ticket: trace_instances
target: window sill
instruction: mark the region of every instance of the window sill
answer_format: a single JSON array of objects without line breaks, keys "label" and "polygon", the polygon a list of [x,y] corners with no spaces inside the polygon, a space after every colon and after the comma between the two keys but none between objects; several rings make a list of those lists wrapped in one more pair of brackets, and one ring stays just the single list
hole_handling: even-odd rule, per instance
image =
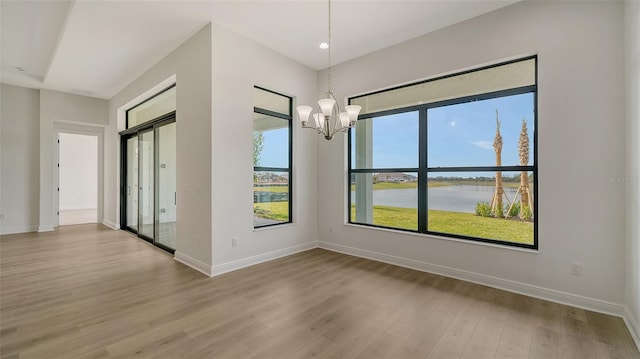
[{"label": "window sill", "polygon": [[275,224],[275,225],[260,227],[254,227],[253,231],[256,232],[264,231],[267,230],[276,229],[293,226],[297,223],[293,222],[288,222],[290,223]]}]

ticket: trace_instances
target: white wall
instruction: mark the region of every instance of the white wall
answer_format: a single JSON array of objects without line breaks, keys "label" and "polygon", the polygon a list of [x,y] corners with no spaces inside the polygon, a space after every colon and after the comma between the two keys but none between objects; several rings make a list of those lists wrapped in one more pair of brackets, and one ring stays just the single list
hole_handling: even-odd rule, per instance
[{"label": "white wall", "polygon": [[4,217],[0,222],[0,234],[34,231],[38,228],[39,148],[39,119],[40,107],[39,91],[5,84],[0,84],[0,212]]},{"label": "white wall", "polygon": [[[307,248],[315,247],[318,215],[317,206],[317,143],[319,136],[313,131],[300,129],[296,122],[293,127],[293,224],[254,230],[253,225],[253,102],[254,84],[294,97],[294,104],[313,104],[316,100],[317,72],[275,52],[221,27],[212,26],[213,110],[212,145],[213,172],[211,185],[213,189],[213,211],[212,224],[213,238],[212,253],[214,274]],[[238,247],[232,249],[231,242],[234,237],[238,239]]]},{"label": "white wall", "polygon": [[104,126],[108,123],[107,100],[91,97],[62,92],[42,89],[41,92],[42,105],[47,107],[44,109],[46,118],[54,121],[59,121],[89,125]]},{"label": "white wall", "polygon": [[[538,82],[539,247],[538,253],[453,240],[345,225],[346,195],[319,196],[319,204],[322,221],[319,230],[320,246],[346,251],[546,297],[608,311],[621,311],[625,289],[625,185],[615,180],[625,175],[624,59],[623,54],[623,2],[521,2],[337,66],[333,75],[334,91],[339,99],[350,96],[522,55],[538,54]],[[342,144],[322,142],[319,147],[320,193],[345,193],[346,141]],[[572,262],[582,263],[583,276],[570,275]],[[324,81],[327,72],[321,72],[318,79]]]},{"label": "white wall", "polygon": [[[48,90],[40,90],[40,152],[39,217],[39,231],[51,231],[57,224],[57,184],[55,164],[56,163],[55,152],[56,130],[63,128],[72,128],[77,131],[92,132],[101,135],[103,131],[103,127],[107,125],[107,108],[108,101],[101,99]],[[100,180],[98,186],[99,197],[98,202],[102,202],[103,186]],[[102,167],[102,159],[99,155],[99,174]],[[98,220],[101,221],[102,211],[98,210]]]},{"label": "white wall", "polygon": [[176,84],[176,134],[177,176],[176,180],[177,192],[176,258],[186,261],[204,271],[208,271],[211,265],[211,135],[211,27],[206,26],[175,50],[160,61],[112,98],[109,103],[109,125],[107,129],[105,152],[106,167],[105,172],[105,222],[115,227],[120,225],[119,212],[119,169],[120,137],[117,132],[124,129],[124,109],[142,101],[141,95],[145,95],[151,89],[175,76]]},{"label": "white wall", "polygon": [[[119,173],[119,137],[115,134],[123,129],[123,110],[141,99],[140,95],[175,75],[177,92],[176,120],[177,126],[177,241],[175,258],[209,274],[217,274],[260,261],[315,246],[317,229],[317,150],[317,135],[313,132],[294,129],[294,175],[293,180],[294,216],[292,224],[254,231],[253,224],[252,122],[254,85],[259,85],[297,98],[304,103],[315,101],[317,72],[223,28],[210,24],[111,99],[106,153],[107,159],[106,184],[105,222],[119,225],[118,193]],[[238,247],[231,247],[231,238],[237,238]]]},{"label": "white wall", "polygon": [[65,133],[59,134],[59,186],[60,190],[59,195],[59,210],[65,210],[88,209],[97,209],[98,203],[97,204],[98,193],[97,189],[98,179],[98,137],[93,136]]},{"label": "white wall", "polygon": [[625,16],[626,76],[626,90],[627,146],[627,171],[626,175],[627,193],[627,206],[626,211],[627,217],[627,298],[626,303],[630,312],[629,316],[636,334],[636,338],[640,338],[640,103],[640,2],[630,0],[625,2],[624,12]]}]

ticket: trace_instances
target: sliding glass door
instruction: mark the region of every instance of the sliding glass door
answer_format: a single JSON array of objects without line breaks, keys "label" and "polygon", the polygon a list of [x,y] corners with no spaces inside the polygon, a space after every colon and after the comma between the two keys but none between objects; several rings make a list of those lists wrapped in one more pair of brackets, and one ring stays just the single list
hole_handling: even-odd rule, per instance
[{"label": "sliding glass door", "polygon": [[156,120],[121,133],[122,139],[122,150],[123,186],[121,196],[121,218],[122,228],[134,233],[157,246],[172,252],[175,250],[176,204],[176,131],[175,114],[171,113]]},{"label": "sliding glass door", "polygon": [[154,207],[154,176],[155,172],[154,167],[154,132],[152,128],[139,134],[138,138],[139,160],[139,206],[138,235],[149,240],[154,240],[155,205]]},{"label": "sliding glass door", "polygon": [[172,122],[163,125],[156,128],[157,148],[156,154],[158,159],[157,164],[158,169],[156,178],[157,188],[157,200],[158,204],[156,236],[158,244],[170,248],[175,248],[176,210],[176,136],[176,123]]},{"label": "sliding glass door", "polygon": [[138,194],[139,190],[138,183],[138,138],[136,133],[136,135],[129,137],[124,140],[124,146],[123,153],[126,154],[123,165],[125,169],[126,176],[125,189],[123,194],[125,207],[126,220],[122,222],[122,228],[126,228],[131,231],[137,231],[138,217]]}]

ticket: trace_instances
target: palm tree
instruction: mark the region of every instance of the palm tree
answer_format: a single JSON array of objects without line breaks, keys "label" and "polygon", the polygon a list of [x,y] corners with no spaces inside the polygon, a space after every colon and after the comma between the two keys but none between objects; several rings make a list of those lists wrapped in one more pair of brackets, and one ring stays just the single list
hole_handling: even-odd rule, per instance
[{"label": "palm tree", "polygon": [[264,135],[262,131],[254,131],[253,134],[253,167],[258,166],[260,160],[261,154],[264,148]]},{"label": "palm tree", "polygon": [[[255,167],[259,165],[261,154],[264,148],[264,136],[262,131],[253,131],[253,166]],[[254,183],[257,182],[257,176],[254,170]]]},{"label": "palm tree", "polygon": [[[504,193],[502,175],[501,171],[496,171],[496,188],[492,202],[491,207],[495,217],[503,217],[503,201],[502,201]],[[498,111],[496,108],[496,134],[494,139],[493,146],[496,156],[496,167],[500,167],[501,165],[502,137],[500,133],[500,121],[498,115]]]},{"label": "palm tree", "polygon": [[[524,217],[530,217],[530,201],[530,195],[528,181],[528,173],[522,170],[520,178],[520,187],[519,189],[521,202],[520,211],[520,217],[523,219],[530,219]],[[529,162],[529,139],[527,129],[527,123],[525,118],[522,122],[522,127],[519,140],[519,157],[521,166],[526,166]]]}]

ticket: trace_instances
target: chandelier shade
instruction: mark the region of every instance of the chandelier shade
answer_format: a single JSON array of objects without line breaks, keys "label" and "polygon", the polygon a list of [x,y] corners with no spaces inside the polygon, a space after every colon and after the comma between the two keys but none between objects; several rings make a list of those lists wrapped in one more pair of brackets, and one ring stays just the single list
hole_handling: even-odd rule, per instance
[{"label": "chandelier shade", "polygon": [[297,108],[299,119],[303,127],[308,123],[308,120],[310,115],[313,110],[313,108],[309,106],[301,105],[303,106],[298,106]]}]

